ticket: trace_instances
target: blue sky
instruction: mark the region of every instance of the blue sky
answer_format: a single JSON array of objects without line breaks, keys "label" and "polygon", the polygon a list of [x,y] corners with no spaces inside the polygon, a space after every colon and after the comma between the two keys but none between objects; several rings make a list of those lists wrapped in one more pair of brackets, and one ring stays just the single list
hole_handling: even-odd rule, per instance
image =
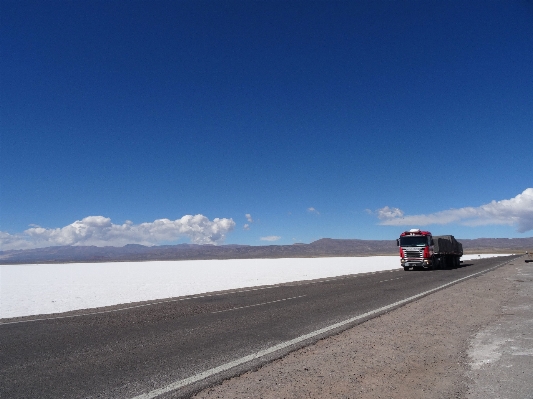
[{"label": "blue sky", "polygon": [[192,242],[253,244],[308,242],[321,238],[394,239],[404,229],[418,227],[463,238],[532,236],[533,223],[533,181],[533,3],[526,1],[114,1],[4,1],[0,4],[0,171],[0,250],[63,244],[122,245],[129,242],[149,244]]}]

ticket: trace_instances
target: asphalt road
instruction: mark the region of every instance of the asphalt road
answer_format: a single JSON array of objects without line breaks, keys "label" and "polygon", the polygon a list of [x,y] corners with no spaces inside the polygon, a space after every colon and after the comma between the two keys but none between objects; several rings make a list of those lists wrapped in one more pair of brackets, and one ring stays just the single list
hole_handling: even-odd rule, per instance
[{"label": "asphalt road", "polygon": [[[387,306],[400,306],[397,302],[437,288],[454,281],[498,266],[515,257],[499,257],[465,262],[460,268],[450,270],[414,271],[397,270],[262,287],[183,298],[179,300],[105,313],[34,321],[21,320],[13,323],[0,323],[0,398],[121,398],[180,397],[220,380],[252,368],[323,337],[361,322],[375,315],[359,316]],[[341,323],[335,328],[326,329],[336,323]]]}]

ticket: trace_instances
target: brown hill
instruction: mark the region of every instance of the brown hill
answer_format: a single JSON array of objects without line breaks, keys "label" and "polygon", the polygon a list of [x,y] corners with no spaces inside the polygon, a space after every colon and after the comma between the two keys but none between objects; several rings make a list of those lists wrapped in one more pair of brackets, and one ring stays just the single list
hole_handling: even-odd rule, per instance
[{"label": "brown hill", "polygon": [[[336,239],[324,238],[308,244],[279,245],[259,246],[237,245],[223,245],[219,246],[186,244],[148,247],[140,245],[127,245],[123,247],[60,246],[26,250],[20,250],[0,251],[0,264],[44,263],[91,262],[167,260],[222,259],[282,258],[287,257],[317,257],[395,255],[398,253],[395,240],[380,240]],[[461,239],[465,253],[511,253],[533,251],[533,237],[528,238],[495,238]]]}]

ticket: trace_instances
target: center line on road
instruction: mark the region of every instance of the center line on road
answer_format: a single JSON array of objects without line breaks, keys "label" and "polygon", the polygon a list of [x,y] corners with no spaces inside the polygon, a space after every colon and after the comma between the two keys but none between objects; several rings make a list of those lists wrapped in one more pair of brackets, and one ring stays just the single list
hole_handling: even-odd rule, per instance
[{"label": "center line on road", "polygon": [[303,295],[299,296],[287,298],[286,298],[273,301],[267,302],[251,305],[239,307],[223,310],[211,312],[212,314],[226,312],[241,309],[254,307],[285,301],[300,298],[307,296],[308,295]]},{"label": "center line on road", "polygon": [[396,278],[384,280],[379,281],[379,283],[384,282],[396,280],[400,279],[403,277],[399,277],[397,278]]}]

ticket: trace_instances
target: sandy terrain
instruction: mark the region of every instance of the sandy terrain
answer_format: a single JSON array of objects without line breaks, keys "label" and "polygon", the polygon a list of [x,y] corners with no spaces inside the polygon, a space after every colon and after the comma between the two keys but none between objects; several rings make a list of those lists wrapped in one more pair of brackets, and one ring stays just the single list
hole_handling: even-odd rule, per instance
[{"label": "sandy terrain", "polygon": [[475,381],[468,377],[481,378],[482,370],[478,370],[474,376],[471,371],[473,362],[481,360],[469,358],[469,351],[477,335],[496,322],[508,305],[520,295],[516,275],[524,263],[521,259],[492,272],[456,285],[357,326],[338,335],[322,340],[311,346],[294,352],[254,372],[250,372],[198,393],[195,397],[204,399],[221,398],[383,398],[465,398],[475,385]]}]

